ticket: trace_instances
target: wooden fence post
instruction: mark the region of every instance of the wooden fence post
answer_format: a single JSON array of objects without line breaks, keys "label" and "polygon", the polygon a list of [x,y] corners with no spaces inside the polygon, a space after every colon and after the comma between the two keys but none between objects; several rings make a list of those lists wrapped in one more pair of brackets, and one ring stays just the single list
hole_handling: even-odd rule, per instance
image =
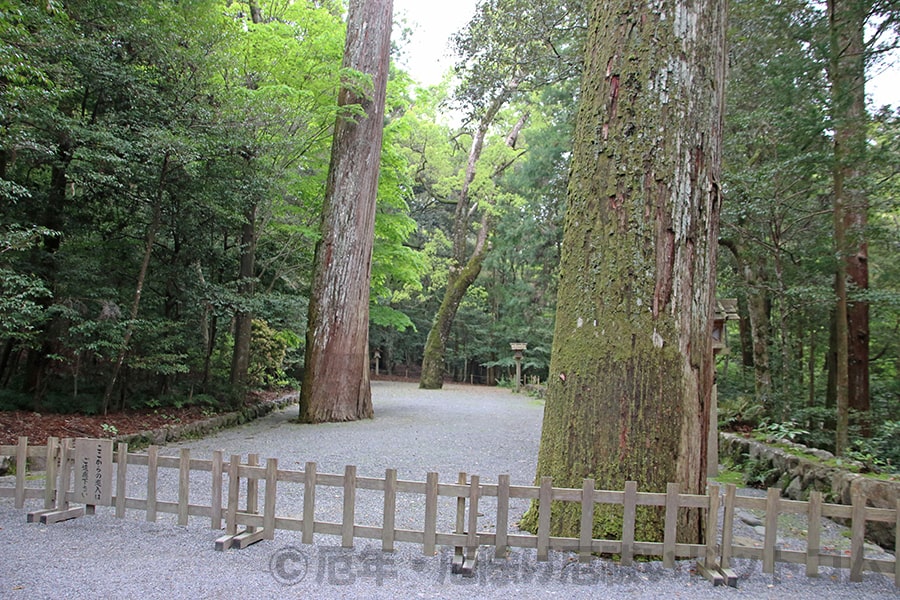
[{"label": "wooden fence post", "polygon": [[265,539],[273,540],[275,536],[276,518],[277,467],[278,463],[277,458],[268,458],[266,464],[266,487],[264,499],[264,523],[263,530]]},{"label": "wooden fence post", "polygon": [[151,522],[156,522],[157,483],[158,471],[158,447],[152,444],[148,449],[148,469],[147,492],[147,504],[146,521]]},{"label": "wooden fence post", "polygon": [[179,526],[184,526],[188,525],[189,511],[190,468],[190,450],[187,448],[182,448],[180,452],[179,471],[178,504],[177,522]]},{"label": "wooden fence post", "polygon": [[25,485],[27,466],[27,454],[28,438],[24,436],[19,436],[16,451],[16,465],[15,488],[14,505],[16,509],[21,509],[24,507],[25,495]]},{"label": "wooden fence post", "polygon": [[808,499],[807,514],[808,525],[807,532],[807,544],[806,575],[809,577],[818,577],[819,557],[820,547],[821,519],[823,496],[822,492],[818,491],[812,491]]},{"label": "wooden fence post", "polygon": [[343,497],[342,534],[342,548],[353,548],[354,535],[353,535],[355,515],[356,477],[356,467],[352,465],[346,465],[343,480]]},{"label": "wooden fence post", "polygon": [[551,517],[552,495],[552,478],[549,476],[542,476],[538,499],[539,505],[538,525],[537,556],[537,561],[547,561],[549,558],[549,544]]},{"label": "wooden fence post", "polygon": [[763,572],[769,574],[773,574],[775,569],[775,548],[777,537],[777,531],[779,511],[780,491],[776,488],[768,488],[766,504],[765,527],[763,554]]},{"label": "wooden fence post", "polygon": [[[258,514],[258,489],[259,485],[257,477],[248,477],[246,487],[247,487],[246,512],[249,514]],[[259,454],[253,453],[248,455],[247,466],[251,467],[255,467],[259,465]],[[251,526],[245,526],[245,533],[254,533],[257,527]]]},{"label": "wooden fence post", "polygon": [[677,526],[679,502],[679,484],[675,483],[667,483],[664,523],[663,560],[664,568],[674,568],[676,555],[677,531]]},{"label": "wooden fence post", "polygon": [[119,442],[117,446],[116,490],[115,516],[120,519],[125,517],[126,509],[127,485],[127,473],[128,447],[128,443]]},{"label": "wooden fence post", "polygon": [[633,561],[633,546],[635,539],[636,506],[637,494],[637,483],[633,481],[626,481],[625,485],[623,501],[623,523],[622,540],[621,563],[624,566],[630,566]]},{"label": "wooden fence post", "polygon": [[579,560],[583,563],[589,563],[592,558],[593,525],[594,507],[594,501],[595,479],[584,479],[583,483],[581,503],[580,536],[579,543]]},{"label": "wooden fence post", "polygon": [[315,505],[316,471],[316,463],[312,462],[307,462],[305,467],[304,480],[303,514],[302,521],[302,543],[307,544],[312,544],[315,524]]},{"label": "wooden fence post", "polygon": [[241,455],[231,455],[228,467],[229,482],[228,491],[228,500],[226,512],[226,534],[230,536],[236,535],[237,531],[237,524],[236,520],[239,502],[240,484],[240,476],[239,472],[241,459]]},{"label": "wooden fence post", "polygon": [[864,556],[866,498],[860,489],[856,488],[851,491],[852,509],[850,561],[850,582],[862,582],[862,571]]},{"label": "wooden fence post", "polygon": [[59,438],[51,436],[47,439],[46,462],[45,489],[44,498],[44,510],[50,510],[54,507],[57,500],[57,477],[59,454]]},{"label": "wooden fence post", "polygon": [[430,472],[426,475],[425,498],[425,508],[423,544],[423,553],[426,557],[435,555],[436,537],[437,504],[438,498],[438,473],[434,472]]},{"label": "wooden fence post", "polygon": [[478,516],[479,494],[480,489],[479,484],[480,479],[478,475],[472,475],[470,481],[469,505],[468,510],[468,526],[466,548],[466,559],[467,563],[475,560],[478,547],[478,536],[477,534],[478,524],[477,520]]},{"label": "wooden fence post", "polygon": [[220,529],[222,525],[222,500],[223,478],[223,467],[224,459],[222,450],[215,450],[213,454],[211,468],[212,481],[211,498],[211,510],[210,512],[212,529]]},{"label": "wooden fence post", "polygon": [[394,552],[395,525],[397,473],[396,469],[389,469],[385,470],[384,491],[384,504],[383,517],[382,540],[382,552]]},{"label": "wooden fence post", "polygon": [[[465,509],[466,497],[460,493],[457,498],[456,524],[455,533],[460,535],[464,533],[465,525]],[[454,557],[451,564],[451,573],[456,574],[461,573],[465,558],[463,552],[463,546],[456,545],[454,549]],[[467,477],[465,472],[460,472],[457,481],[458,485],[462,486],[466,485]]]},{"label": "wooden fence post", "polygon": [[509,504],[510,492],[510,474],[500,474],[498,478],[497,507],[497,519],[495,531],[496,533],[494,559],[500,559],[508,556],[508,546],[507,544],[508,538]]}]

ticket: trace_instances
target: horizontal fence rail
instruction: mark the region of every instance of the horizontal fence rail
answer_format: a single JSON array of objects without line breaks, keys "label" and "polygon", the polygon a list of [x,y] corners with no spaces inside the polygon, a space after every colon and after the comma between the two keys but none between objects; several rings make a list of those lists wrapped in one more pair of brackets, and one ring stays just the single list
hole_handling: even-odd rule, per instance
[{"label": "horizontal fence rail", "polygon": [[[894,575],[895,585],[900,586],[898,560],[866,558],[864,540],[866,522],[894,523],[900,549],[900,501],[895,509],[869,508],[862,493],[854,493],[851,506],[825,503],[821,492],[813,492],[807,502],[781,499],[778,489],[770,488],[765,498],[738,496],[734,485],[710,486],[707,495],[682,494],[677,484],[669,484],[665,493],[638,492],[636,482],[627,482],[623,491],[596,490],[594,481],[586,478],[581,489],[553,487],[551,477],[542,477],[539,486],[515,486],[505,473],[494,483],[483,483],[479,476],[460,473],[455,483],[440,482],[438,473],[428,472],[424,482],[399,480],[395,469],[387,469],[383,477],[359,477],[356,466],[347,466],[342,474],[318,473],[316,462],[308,462],[301,471],[280,469],[276,458],[261,463],[258,455],[224,457],[222,450],[213,452],[210,460],[193,459],[188,448],[181,448],[178,456],[160,456],[157,446],[150,446],[145,453],[129,453],[127,444],[119,443],[113,454],[111,440],[76,440],[49,438],[46,446],[29,446],[24,436],[16,446],[0,446],[0,456],[14,457],[15,479],[11,488],[0,483],[0,497],[14,497],[15,508],[24,508],[27,499],[43,500],[43,509],[30,512],[27,520],[51,523],[93,513],[96,506],[112,506],[116,517],[124,518],[128,510],[145,512],[146,521],[156,521],[160,513],[174,514],[177,524],[186,526],[191,517],[207,519],[211,528],[225,531],[215,542],[216,549],[242,548],[262,540],[272,540],[279,529],[301,532],[303,543],[313,543],[314,534],[340,536],[342,547],[351,548],[356,538],[380,540],[383,551],[393,551],[396,541],[421,545],[425,555],[433,556],[437,546],[455,546],[453,572],[472,576],[480,547],[493,545],[493,558],[504,558],[510,548],[534,548],[539,560],[548,560],[549,550],[575,552],[583,562],[598,554],[619,554],[622,565],[630,565],[636,557],[661,557],[665,567],[673,568],[677,559],[696,559],[699,571],[716,584],[737,585],[731,566],[734,558],[760,559],[764,573],[774,573],[776,563],[805,564],[807,576],[817,576],[821,565],[850,570],[850,581],[860,581],[864,571]],[[785,514],[804,514],[809,520],[806,551],[787,550],[777,544],[778,516]],[[577,503],[582,508],[579,537],[550,536],[550,509],[555,502]],[[621,540],[593,538],[593,516],[597,504],[621,505],[623,518]],[[744,545],[733,535],[737,509],[764,513],[765,536],[761,547]],[[635,517],[638,506],[658,507],[665,513],[663,541],[635,540]],[[507,531],[510,507],[515,500],[538,500],[538,532],[534,534]],[[850,549],[845,554],[821,547],[821,520],[824,516],[850,521]],[[699,509],[706,523],[706,544],[677,543],[679,509]],[[358,524],[356,503],[359,493],[380,493],[382,508],[379,524]],[[341,522],[316,520],[317,495],[320,503],[340,497]],[[27,487],[26,468],[29,460],[44,461],[46,472],[42,488]],[[487,500],[496,506],[496,525],[493,531],[478,530],[479,505]],[[421,517],[418,528],[397,527],[398,514],[409,518],[408,510],[397,512],[401,494]],[[160,498],[156,489],[163,475],[177,478],[177,498]],[[302,502],[279,501],[279,490],[287,486],[302,488]],[[323,499],[327,487],[341,491]],[[720,506],[725,516],[719,523]]]}]

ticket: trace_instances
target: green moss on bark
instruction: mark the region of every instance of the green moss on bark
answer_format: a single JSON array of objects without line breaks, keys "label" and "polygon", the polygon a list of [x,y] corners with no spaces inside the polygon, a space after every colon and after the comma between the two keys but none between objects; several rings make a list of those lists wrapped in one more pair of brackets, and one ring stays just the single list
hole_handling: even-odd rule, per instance
[{"label": "green moss on bark", "polygon": [[[594,478],[598,489],[623,490],[626,481],[636,481],[640,492],[665,492],[668,482],[678,482],[685,493],[702,493],[705,482],[705,448],[713,370],[711,331],[719,199],[718,182],[724,47],[724,3],[714,0],[685,3],[677,0],[652,7],[643,2],[595,0],[592,4],[587,55],[570,180],[555,331],[537,477],[553,476],[554,487],[581,488],[583,478]],[[616,538],[621,535],[621,507],[597,505],[594,520],[594,536]],[[580,507],[552,507],[552,535],[578,536]],[[639,540],[662,540],[662,511],[640,508],[635,532]],[[680,536],[683,541],[699,541],[701,526],[697,512],[682,511]],[[534,528],[536,507],[523,518],[523,525]]]}]

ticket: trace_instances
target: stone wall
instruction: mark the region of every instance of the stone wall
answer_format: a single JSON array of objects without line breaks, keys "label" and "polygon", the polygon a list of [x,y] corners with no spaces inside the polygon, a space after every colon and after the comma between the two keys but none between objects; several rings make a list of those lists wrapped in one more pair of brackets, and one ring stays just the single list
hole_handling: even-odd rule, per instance
[{"label": "stone wall", "polygon": [[[827,502],[850,505],[852,492],[858,489],[866,496],[868,506],[895,509],[900,498],[900,482],[880,480],[821,463],[763,443],[734,434],[720,433],[719,460],[728,457],[737,466],[744,469],[754,460],[756,472],[766,472],[768,476],[764,482],[765,487],[781,487],[783,496],[795,500],[807,500],[811,490],[822,491]],[[895,546],[895,526],[884,523],[867,523],[867,538],[884,548],[893,550]],[[796,448],[824,460],[835,457],[829,453],[791,444]]]}]

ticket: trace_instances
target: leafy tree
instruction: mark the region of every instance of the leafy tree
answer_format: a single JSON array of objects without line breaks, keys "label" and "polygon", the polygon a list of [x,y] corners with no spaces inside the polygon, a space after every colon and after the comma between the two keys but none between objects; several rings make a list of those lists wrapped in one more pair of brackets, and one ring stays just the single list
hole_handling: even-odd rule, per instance
[{"label": "leafy tree", "polygon": [[[496,201],[485,194],[477,198],[473,192],[478,169],[489,131],[506,105],[513,100],[549,84],[573,76],[580,64],[577,59],[580,37],[572,37],[572,30],[580,24],[584,12],[570,9],[580,3],[526,2],[519,0],[493,0],[480,5],[479,12],[466,28],[456,36],[455,42],[460,59],[461,82],[455,94],[455,101],[466,116],[468,133],[471,137],[466,165],[459,188],[455,193],[455,208],[452,227],[453,254],[443,299],[435,317],[424,349],[420,387],[433,389],[442,387],[446,344],[459,306],[469,288],[478,277],[490,247],[489,238],[495,218]],[[507,146],[512,149],[528,117],[528,109],[523,109],[505,133]],[[494,166],[502,172],[511,162]]]},{"label": "leafy tree", "polygon": [[[722,270],[723,294],[737,294],[749,326],[750,366],[754,367],[756,399],[767,409],[770,419],[785,415],[790,397],[798,394],[789,383],[798,341],[793,314],[810,314],[810,325],[827,321],[827,313],[811,316],[830,294],[829,267],[820,260],[831,253],[825,246],[828,183],[822,174],[828,169],[827,100],[825,96],[823,30],[820,14],[802,1],[778,3],[736,2],[731,5],[731,56],[727,97],[724,173],[725,201],[723,205],[721,244],[728,250],[720,263],[734,274]],[[815,346],[815,339],[800,334],[799,344],[808,341]]]}]

